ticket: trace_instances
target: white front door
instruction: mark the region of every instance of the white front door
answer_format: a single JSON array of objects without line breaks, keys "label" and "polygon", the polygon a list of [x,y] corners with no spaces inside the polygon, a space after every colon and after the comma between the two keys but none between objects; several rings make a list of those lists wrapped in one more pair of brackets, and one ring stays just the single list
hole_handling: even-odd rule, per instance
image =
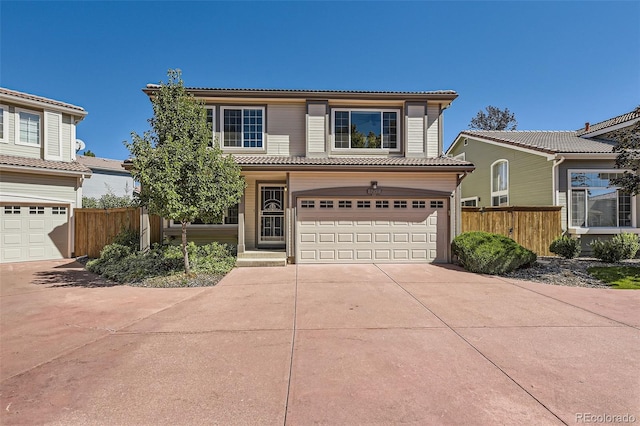
[{"label": "white front door", "polygon": [[260,184],[258,189],[259,191],[259,204],[258,221],[259,231],[258,244],[264,246],[284,246],[285,240],[285,185],[275,184]]}]

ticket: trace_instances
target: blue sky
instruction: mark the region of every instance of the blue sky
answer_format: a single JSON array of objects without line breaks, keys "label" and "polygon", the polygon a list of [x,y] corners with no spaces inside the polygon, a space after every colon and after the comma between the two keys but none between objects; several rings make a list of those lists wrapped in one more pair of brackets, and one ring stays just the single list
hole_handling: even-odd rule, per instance
[{"label": "blue sky", "polygon": [[141,90],[146,84],[165,81],[168,68],[180,68],[187,86],[209,87],[409,91],[453,89],[460,94],[445,114],[445,148],[479,111],[489,105],[510,109],[516,115],[519,130],[571,130],[627,112],[640,105],[640,1],[492,2],[417,2],[331,2],[311,1],[289,2],[164,2],[142,1],[32,2],[3,0],[0,6],[0,86],[64,101],[84,107],[90,113],[78,127],[77,134],[97,156],[125,159],[129,154],[121,141],[130,140],[130,133],[147,131],[152,107]]}]

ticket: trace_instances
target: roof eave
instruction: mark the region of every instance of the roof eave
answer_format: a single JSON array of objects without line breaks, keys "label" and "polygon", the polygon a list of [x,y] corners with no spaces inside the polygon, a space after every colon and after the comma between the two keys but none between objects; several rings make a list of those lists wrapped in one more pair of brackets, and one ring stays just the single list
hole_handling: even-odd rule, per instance
[{"label": "roof eave", "polygon": [[556,153],[555,157],[558,158],[562,157],[566,159],[593,159],[614,160],[619,155],[613,152],[609,153],[588,153],[566,152],[560,152]]},{"label": "roof eave", "polygon": [[314,164],[306,165],[266,164],[246,165],[240,164],[242,171],[321,171],[344,172],[360,172],[365,171],[388,172],[427,172],[431,173],[446,172],[456,172],[458,173],[471,172],[475,170],[475,166],[432,165],[412,166],[391,166],[369,165],[328,165]]},{"label": "roof eave", "polygon": [[75,109],[80,107],[74,108],[70,106],[56,105],[41,101],[30,99],[26,99],[22,97],[3,93],[0,96],[0,102],[4,101],[15,104],[39,108],[46,110],[54,110],[59,111],[78,117],[82,120],[89,113],[83,109]]},{"label": "roof eave", "polygon": [[68,170],[52,169],[36,167],[28,166],[12,165],[4,164],[0,164],[0,170],[5,171],[9,171],[29,173],[35,174],[56,175],[63,175],[81,177],[90,178],[93,172],[89,171],[76,171]]}]

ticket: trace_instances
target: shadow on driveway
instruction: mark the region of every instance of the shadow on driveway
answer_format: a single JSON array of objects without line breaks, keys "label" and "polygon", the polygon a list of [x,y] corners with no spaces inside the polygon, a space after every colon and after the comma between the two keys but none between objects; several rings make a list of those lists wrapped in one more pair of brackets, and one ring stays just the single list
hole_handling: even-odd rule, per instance
[{"label": "shadow on driveway", "polygon": [[39,285],[45,285],[51,288],[66,287],[77,287],[94,288],[120,286],[119,283],[105,279],[96,274],[90,272],[85,269],[83,264],[77,261],[73,261],[66,264],[57,266],[52,269],[40,272],[35,272],[32,284]]}]

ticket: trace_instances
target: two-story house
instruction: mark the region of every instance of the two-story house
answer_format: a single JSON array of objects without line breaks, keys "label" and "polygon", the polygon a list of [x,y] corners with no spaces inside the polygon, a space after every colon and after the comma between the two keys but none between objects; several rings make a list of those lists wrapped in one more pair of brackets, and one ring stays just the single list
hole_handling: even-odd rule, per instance
[{"label": "two-story house", "polygon": [[73,250],[72,220],[74,207],[81,207],[83,180],[91,175],[91,170],[76,161],[76,126],[88,113],[81,107],[50,99],[0,87],[0,262],[7,262],[63,258],[72,256]]},{"label": "two-story house", "polygon": [[[474,168],[471,163],[443,157],[443,112],[458,95],[452,91],[401,92],[188,88],[188,92],[205,103],[213,130],[212,141],[220,145],[224,153],[233,155],[241,167],[247,186],[242,202],[228,212],[220,224],[192,223],[188,231],[189,238],[196,241],[221,240],[237,244],[239,257],[258,250],[283,250],[290,262],[307,263],[442,262],[450,261],[450,242],[453,237],[456,210],[453,201],[460,180]],[[164,236],[178,236],[181,226],[165,221]],[[148,85],[143,91],[151,97],[158,89],[157,85]]]},{"label": "two-story house", "polygon": [[625,193],[612,184],[611,179],[620,176],[623,171],[614,167],[616,155],[612,150],[621,131],[633,129],[640,120],[640,113],[636,110],[593,124],[586,123],[584,128],[574,131],[492,131],[466,130],[461,132],[447,151],[451,157],[473,162],[477,167],[476,171],[466,178],[460,189],[462,204],[466,206],[488,207],[493,206],[561,206],[562,229],[567,233],[580,238],[584,253],[590,253],[589,243],[595,239],[605,239],[622,232],[640,233],[640,220],[638,216],[640,198]]}]

